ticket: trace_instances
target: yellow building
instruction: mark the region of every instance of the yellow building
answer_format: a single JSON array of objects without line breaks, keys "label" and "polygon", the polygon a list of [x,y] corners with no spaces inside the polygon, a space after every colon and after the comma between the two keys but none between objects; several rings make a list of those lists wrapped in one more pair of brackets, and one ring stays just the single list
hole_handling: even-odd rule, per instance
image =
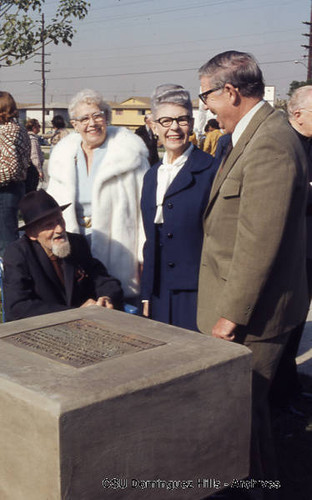
[{"label": "yellow building", "polygon": [[[108,102],[112,110],[112,119],[111,124],[115,126],[124,126],[134,131],[140,126],[144,124],[144,116],[148,113],[150,113],[150,97],[136,97],[131,97],[121,102]],[[42,109],[40,104],[18,104],[19,114],[21,122],[25,121],[28,118],[37,118],[41,124],[42,118]],[[69,125],[69,120],[67,108],[67,104],[53,103],[46,106],[46,114],[45,123],[47,128],[49,128],[51,120],[55,114],[61,114]],[[198,110],[198,99],[193,100],[194,118]]]},{"label": "yellow building", "polygon": [[144,118],[145,114],[150,113],[150,98],[144,97],[132,97],[120,103],[113,102],[109,102],[112,110],[112,125],[119,126],[124,126],[132,130],[134,130],[140,126],[144,124]]},{"label": "yellow building", "polygon": [[[124,126],[132,130],[134,130],[140,126],[144,124],[144,118],[145,114],[150,113],[150,98],[146,97],[137,97],[131,97],[122,102],[118,103],[114,102],[109,102],[112,110],[112,120],[111,124],[117,126]],[[194,118],[198,112],[198,99],[193,100],[193,104]]]}]

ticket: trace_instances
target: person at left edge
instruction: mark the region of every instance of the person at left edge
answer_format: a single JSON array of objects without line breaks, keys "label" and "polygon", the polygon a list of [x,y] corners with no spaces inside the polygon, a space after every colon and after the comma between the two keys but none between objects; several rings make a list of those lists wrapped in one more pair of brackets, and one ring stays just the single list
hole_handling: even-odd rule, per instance
[{"label": "person at left edge", "polygon": [[0,91],[0,255],[2,258],[7,245],[18,238],[18,205],[25,192],[25,181],[29,166],[31,149],[29,136],[25,128],[18,123],[18,112],[15,100],[9,92]]},{"label": "person at left edge", "polygon": [[109,275],[102,263],[92,257],[85,236],[66,232],[62,213],[70,204],[59,206],[53,198],[42,189],[26,194],[19,205],[25,224],[20,229],[25,230],[25,234],[18,240],[9,245],[4,256],[4,301],[6,320],[10,321],[78,307],[85,307],[91,305],[96,305],[109,308],[121,308],[123,296],[119,281]]},{"label": "person at left edge", "polygon": [[156,320],[197,331],[196,316],[198,277],[203,236],[202,218],[208,199],[217,164],[211,156],[201,151],[188,141],[193,128],[192,105],[189,92],[179,85],[165,84],[157,87],[152,95],[151,106],[156,132],[165,148],[164,160],[151,168],[144,177],[141,206],[146,238],[144,249],[144,260],[141,284],[143,307],[143,315]]}]

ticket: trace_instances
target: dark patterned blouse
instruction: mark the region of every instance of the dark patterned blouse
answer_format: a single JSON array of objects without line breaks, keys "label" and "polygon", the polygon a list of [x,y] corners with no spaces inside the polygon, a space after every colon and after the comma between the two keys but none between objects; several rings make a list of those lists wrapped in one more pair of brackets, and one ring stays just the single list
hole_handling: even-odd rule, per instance
[{"label": "dark patterned blouse", "polygon": [[27,171],[30,161],[30,140],[26,129],[18,123],[16,118],[0,126],[0,186],[4,186],[12,182],[24,181],[26,178]]}]

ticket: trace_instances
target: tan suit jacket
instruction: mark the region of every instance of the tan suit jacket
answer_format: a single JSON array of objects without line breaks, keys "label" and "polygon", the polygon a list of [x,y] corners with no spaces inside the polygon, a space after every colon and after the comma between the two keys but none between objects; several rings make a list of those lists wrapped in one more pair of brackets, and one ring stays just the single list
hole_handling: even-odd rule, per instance
[{"label": "tan suit jacket", "polygon": [[298,139],[283,114],[265,103],[255,114],[216,176],[204,217],[204,238],[200,270],[198,306],[198,327],[203,333],[211,334],[212,328],[219,318],[223,317],[239,324],[238,330],[252,340],[270,338],[287,332],[304,320],[308,306],[308,299],[305,268],[305,211],[307,187],[307,162],[305,153]]}]

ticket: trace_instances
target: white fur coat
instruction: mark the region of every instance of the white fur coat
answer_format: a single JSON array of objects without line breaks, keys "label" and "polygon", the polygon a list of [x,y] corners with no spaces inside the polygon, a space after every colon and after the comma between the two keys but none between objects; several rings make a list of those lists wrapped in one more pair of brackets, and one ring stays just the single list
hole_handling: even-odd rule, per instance
[{"label": "white fur coat", "polygon": [[[145,172],[149,168],[148,157],[148,151],[142,140],[126,128],[118,127],[107,127],[107,151],[93,184],[92,199],[92,227],[91,250],[93,256],[101,261],[107,268],[109,273],[120,280],[126,297],[136,296],[139,292],[138,271],[138,262],[142,260],[142,249],[144,241],[144,232],[142,224],[140,209],[140,202],[142,183]],[[80,233],[75,210],[76,175],[75,157],[82,137],[78,134],[73,133],[61,140],[53,149],[49,163],[49,185],[47,190],[60,204],[73,203],[63,212],[67,231]]]}]

